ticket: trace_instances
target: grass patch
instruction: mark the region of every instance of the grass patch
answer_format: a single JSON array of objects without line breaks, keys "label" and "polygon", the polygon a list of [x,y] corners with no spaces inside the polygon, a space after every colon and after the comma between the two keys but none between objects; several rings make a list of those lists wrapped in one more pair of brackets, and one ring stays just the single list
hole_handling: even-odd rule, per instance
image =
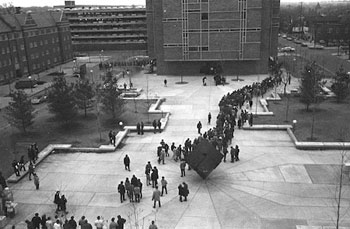
[{"label": "grass patch", "polygon": [[314,115],[314,127],[313,140],[325,142],[350,141],[350,102],[348,101],[341,103],[337,103],[334,99],[330,98],[317,105],[311,105],[308,112],[306,110],[306,106],[300,102],[300,98],[291,96],[289,100],[289,110],[287,120],[286,119],[286,114],[288,99],[285,97],[281,96],[282,100],[273,102],[270,101],[268,106],[269,110],[273,112],[275,116],[260,116],[254,120],[255,124],[292,124],[292,120],[297,120],[297,125],[295,133],[296,138],[300,141],[310,141],[311,136],[312,120]]}]

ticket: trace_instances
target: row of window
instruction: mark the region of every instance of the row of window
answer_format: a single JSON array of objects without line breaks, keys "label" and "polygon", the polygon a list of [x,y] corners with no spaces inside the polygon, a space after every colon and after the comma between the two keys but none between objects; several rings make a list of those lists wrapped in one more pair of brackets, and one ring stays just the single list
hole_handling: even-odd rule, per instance
[{"label": "row of window", "polygon": [[8,71],[10,72],[6,72],[2,74],[0,74],[0,80],[5,80],[11,78],[9,79],[14,78],[14,72],[12,71]]},{"label": "row of window", "polygon": [[[24,35],[27,37],[32,37],[40,35],[50,34],[53,33],[57,33],[58,31],[58,29],[56,28],[48,28],[44,29],[39,29],[31,31],[24,32]],[[60,31],[60,32],[64,32],[69,31],[69,27],[62,27]]]},{"label": "row of window", "polygon": [[[219,28],[215,29],[190,29],[187,31],[182,31],[185,32],[191,33],[210,32],[238,32],[243,31],[243,28]],[[244,28],[244,31],[253,32],[261,31],[261,28]]]}]

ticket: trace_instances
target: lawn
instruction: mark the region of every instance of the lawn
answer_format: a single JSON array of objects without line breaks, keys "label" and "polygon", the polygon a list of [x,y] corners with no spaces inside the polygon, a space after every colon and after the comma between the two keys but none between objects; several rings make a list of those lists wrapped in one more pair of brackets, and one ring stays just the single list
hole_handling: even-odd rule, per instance
[{"label": "lawn", "polygon": [[[350,141],[350,104],[349,100],[342,103],[336,103],[334,99],[330,98],[317,105],[312,105],[307,112],[306,110],[306,106],[300,102],[298,97],[290,96],[289,103],[288,122],[286,122],[287,98],[282,96],[282,101],[270,101],[268,106],[270,111],[274,112],[274,116],[260,116],[255,119],[255,124],[292,124],[292,120],[297,120],[297,125],[295,133],[296,137],[299,141],[310,141],[311,135],[312,120],[314,116],[314,131],[313,135],[314,141],[330,142],[341,141]],[[314,115],[313,114],[314,109]]]},{"label": "lawn", "polygon": [[[113,122],[110,120],[110,116],[103,114],[100,116],[101,124],[99,133],[99,126],[97,121],[97,117],[94,110],[89,110],[87,117],[84,117],[83,113],[81,110],[76,121],[68,126],[63,126],[54,119],[53,115],[49,113],[47,107],[43,107],[43,110],[37,115],[33,126],[26,135],[11,127],[0,130],[0,136],[2,140],[0,142],[0,169],[6,178],[13,173],[11,165],[14,158],[19,159],[22,154],[27,158],[27,147],[34,142],[38,142],[39,150],[52,143],[61,143],[72,144],[79,147],[97,147],[101,144],[108,144],[108,132],[111,130],[119,131],[118,123],[121,121],[126,125],[136,125],[136,123],[142,121],[148,126],[153,120],[162,118],[162,114],[148,114],[149,105],[156,102],[156,100],[149,100],[148,104],[146,100],[126,100],[124,112],[120,119]],[[101,133],[101,141],[100,138],[100,131]]]}]

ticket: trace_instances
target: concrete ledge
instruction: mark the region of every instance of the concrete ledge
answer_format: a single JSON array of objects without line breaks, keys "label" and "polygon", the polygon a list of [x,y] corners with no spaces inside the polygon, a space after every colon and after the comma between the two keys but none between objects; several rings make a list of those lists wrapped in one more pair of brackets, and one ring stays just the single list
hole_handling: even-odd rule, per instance
[{"label": "concrete ledge", "polygon": [[243,126],[243,129],[246,130],[285,130],[289,128],[291,128],[291,126],[289,125],[254,125],[252,126]]},{"label": "concrete ledge", "polygon": [[[51,144],[47,146],[44,149],[39,152],[38,156],[38,160],[36,161],[36,165],[40,164],[53,150],[58,149],[66,149],[71,147],[71,145],[69,144]],[[24,165],[27,171],[22,171],[20,172],[20,176],[16,176],[15,174],[12,174],[7,180],[8,183],[16,183],[19,181],[29,173],[28,169],[29,167],[29,162],[28,162]]]},{"label": "concrete ledge", "polygon": [[[122,130],[124,131],[119,131],[116,137],[116,139],[115,148],[119,146],[119,145],[122,141],[127,135],[129,132],[129,130],[127,129]],[[101,146],[100,147],[101,149]]]},{"label": "concrete ledge", "polygon": [[267,103],[266,99],[263,98],[259,100],[259,101],[263,108],[264,112],[262,112],[260,113],[268,112],[273,114],[273,112],[270,112],[267,106],[268,106],[268,101]]},{"label": "concrete ledge", "polygon": [[162,105],[160,104],[166,101],[165,98],[160,98],[160,100],[159,98],[155,104],[151,104],[151,105],[148,111],[151,114],[158,114],[167,113],[161,110],[159,110],[159,106]]}]

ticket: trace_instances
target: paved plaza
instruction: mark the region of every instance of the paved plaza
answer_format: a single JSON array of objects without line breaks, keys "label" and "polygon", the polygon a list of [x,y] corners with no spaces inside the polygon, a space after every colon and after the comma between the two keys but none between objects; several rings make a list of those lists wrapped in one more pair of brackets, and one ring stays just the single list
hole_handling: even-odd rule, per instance
[{"label": "paved plaza", "polygon": [[[176,84],[181,77],[167,77],[168,87],[163,86],[164,76],[139,74],[133,80],[135,87],[142,87],[146,93],[146,85],[149,85],[148,93],[150,97],[162,97],[166,98],[160,109],[171,112],[168,124],[163,132],[155,134],[151,132],[140,135],[131,132],[123,143],[122,147],[114,152],[101,154],[80,152],[63,154],[52,154],[36,167],[41,181],[40,190],[35,190],[34,184],[26,177],[18,183],[11,186],[17,206],[17,216],[9,222],[13,224],[23,225],[24,219],[31,219],[35,212],[54,216],[55,206],[53,202],[55,191],[60,190],[67,198],[68,217],[74,215],[77,220],[84,214],[92,224],[99,214],[108,220],[121,214],[127,221],[125,228],[135,228],[135,220],[139,221],[140,228],[147,228],[153,219],[160,228],[208,228],[253,229],[260,228],[277,229],[302,228],[307,225],[322,226],[334,226],[336,217],[335,187],[338,182],[337,172],[341,158],[340,152],[335,150],[323,151],[302,151],[296,149],[286,131],[268,131],[236,130],[232,145],[240,145],[240,161],[235,163],[223,162],[204,180],[192,170],[186,172],[186,177],[180,177],[179,163],[167,158],[165,165],[157,165],[156,148],[162,139],[170,145],[174,141],[176,145],[183,144],[187,138],[193,139],[198,136],[196,126],[199,119],[203,124],[203,130],[213,127],[219,110],[218,103],[224,94],[267,77],[262,75],[242,77],[244,81],[231,81],[234,77],[227,77],[229,84],[224,86],[215,86],[212,78],[208,78],[208,86],[202,86],[202,77],[183,77],[187,84]],[[168,182],[168,194],[161,198],[162,207],[153,209],[152,188],[146,185],[144,170],[147,160],[158,168],[160,177],[165,176]],[[143,197],[140,203],[120,202],[116,186],[127,177],[131,178],[134,173],[143,183]],[[344,180],[342,206],[342,226],[350,226],[350,213],[346,210],[350,207],[349,177],[346,173]],[[189,185],[190,194],[187,202],[179,202],[177,186],[184,181]],[[122,160],[127,153],[131,160],[131,171],[125,171]],[[210,110],[213,117],[212,125],[207,125],[207,115]],[[252,107],[262,112],[262,107]],[[141,97],[146,98],[145,92]]]}]

